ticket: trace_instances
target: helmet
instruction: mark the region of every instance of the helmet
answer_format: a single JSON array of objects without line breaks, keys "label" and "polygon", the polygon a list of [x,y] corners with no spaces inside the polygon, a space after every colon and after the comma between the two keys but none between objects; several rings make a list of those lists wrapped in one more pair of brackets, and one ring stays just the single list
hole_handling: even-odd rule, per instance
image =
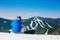
[{"label": "helmet", "polygon": [[17,19],[18,17],[21,21],[21,16],[17,16]]}]

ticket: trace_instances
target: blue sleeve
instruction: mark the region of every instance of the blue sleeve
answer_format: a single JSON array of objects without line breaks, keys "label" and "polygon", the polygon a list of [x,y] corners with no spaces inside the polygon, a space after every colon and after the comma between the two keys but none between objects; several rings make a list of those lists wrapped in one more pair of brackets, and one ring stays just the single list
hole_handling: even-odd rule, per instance
[{"label": "blue sleeve", "polygon": [[15,25],[17,20],[13,20],[11,24],[11,26],[14,26]]},{"label": "blue sleeve", "polygon": [[14,24],[14,21],[11,22],[11,28]]}]

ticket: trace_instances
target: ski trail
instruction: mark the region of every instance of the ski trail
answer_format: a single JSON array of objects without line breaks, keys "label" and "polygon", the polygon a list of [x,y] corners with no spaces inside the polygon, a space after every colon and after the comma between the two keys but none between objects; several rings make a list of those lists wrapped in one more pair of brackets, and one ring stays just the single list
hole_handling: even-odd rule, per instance
[{"label": "ski trail", "polygon": [[33,21],[32,20],[30,26],[32,29],[32,30],[36,29],[36,28],[38,25],[38,23],[34,21],[36,24],[36,26],[34,27],[31,25],[33,25]]},{"label": "ski trail", "polygon": [[48,27],[52,28],[54,27],[50,26],[46,21],[45,23],[49,26]]},{"label": "ski trail", "polygon": [[42,28],[46,28],[39,22],[38,22]]},{"label": "ski trail", "polygon": [[40,22],[45,26],[45,25],[41,19],[40,21],[37,17],[37,21]]},{"label": "ski trail", "polygon": [[48,28],[47,31],[44,33],[47,35],[49,30]]},{"label": "ski trail", "polygon": [[[46,25],[42,22],[42,20],[39,19],[36,17],[34,19],[37,19],[35,21],[38,21],[38,22],[42,28],[46,28],[44,27]],[[40,23],[41,22],[41,23]],[[42,23],[42,24],[41,23]],[[43,24],[43,25],[42,24]],[[44,25],[44,26],[43,26]]]}]

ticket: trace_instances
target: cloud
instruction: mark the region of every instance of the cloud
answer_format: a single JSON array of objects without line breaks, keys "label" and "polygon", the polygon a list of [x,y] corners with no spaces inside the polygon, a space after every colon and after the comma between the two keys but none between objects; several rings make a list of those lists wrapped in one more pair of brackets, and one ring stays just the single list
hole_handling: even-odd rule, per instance
[{"label": "cloud", "polygon": [[35,16],[39,16],[41,15],[37,12],[32,12],[28,13],[18,13],[18,15],[22,17],[24,19],[25,19]]},{"label": "cloud", "polygon": [[40,16],[40,13],[36,12],[20,12],[18,13],[17,13],[13,14],[15,13],[9,14],[2,15],[2,13],[0,17],[2,17],[8,19],[16,19],[18,17],[16,16],[21,16],[23,20],[24,19],[27,19],[34,16]]},{"label": "cloud", "polygon": [[38,16],[42,17],[55,18],[60,18],[59,14],[60,12],[56,12],[54,11],[55,12],[51,11],[53,12],[49,11],[45,11],[35,12],[36,11],[32,12],[26,11],[28,12],[22,11],[24,12],[19,11],[15,12],[17,11],[10,12],[12,11],[9,12],[5,11],[6,12],[1,11],[3,12],[0,12],[0,17],[6,18],[9,19],[16,19],[17,16],[21,16],[23,20],[24,19],[27,19],[31,17]]}]

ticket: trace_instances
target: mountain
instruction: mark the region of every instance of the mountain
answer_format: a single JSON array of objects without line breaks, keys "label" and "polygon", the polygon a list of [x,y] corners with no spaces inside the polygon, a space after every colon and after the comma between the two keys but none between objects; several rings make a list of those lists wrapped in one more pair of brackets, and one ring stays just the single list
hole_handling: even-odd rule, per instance
[{"label": "mountain", "polygon": [[[26,27],[24,28],[25,30],[29,31],[29,30],[35,30],[35,34],[60,34],[60,19],[53,19],[53,18],[33,17],[25,20],[25,22],[23,22],[23,25],[25,25],[23,27]],[[26,29],[25,28],[26,28]],[[57,33],[56,33],[57,32]]]},{"label": "mountain", "polygon": [[[52,19],[54,18],[49,18],[37,17],[32,17],[28,19],[23,19],[22,21],[23,25],[22,30],[27,32],[24,33],[30,34],[30,32],[34,33],[32,32],[36,31],[35,32],[34,34],[60,34],[60,18]],[[12,20],[1,18],[0,19],[0,32],[8,32],[9,29],[11,29],[11,25],[10,27]],[[33,30],[35,31],[31,31],[32,30]]]},{"label": "mountain", "polygon": [[0,19],[0,32],[8,32],[9,29],[11,29],[10,23],[11,25],[12,20],[1,18]]}]

